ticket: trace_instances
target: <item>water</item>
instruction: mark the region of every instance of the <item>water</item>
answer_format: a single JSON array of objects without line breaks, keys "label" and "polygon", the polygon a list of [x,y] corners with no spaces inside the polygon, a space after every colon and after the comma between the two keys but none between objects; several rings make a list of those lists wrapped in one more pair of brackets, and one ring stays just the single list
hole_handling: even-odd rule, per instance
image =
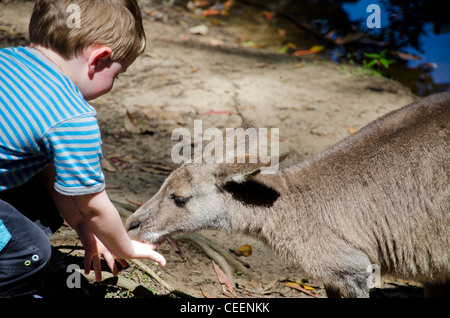
[{"label": "water", "polygon": [[[372,69],[379,71],[385,76],[399,81],[408,87],[418,96],[426,96],[433,93],[450,90],[450,2],[443,0],[418,0],[412,1],[396,0],[283,0],[235,0],[234,8],[230,15],[223,20],[244,34],[247,30],[250,38],[262,42],[266,47],[278,50],[287,43],[293,43],[297,49],[307,49],[314,45],[322,45],[326,48],[317,54],[321,57],[331,59],[337,62],[353,62],[359,64],[370,62],[364,53],[380,53],[385,51],[386,59],[396,61],[387,69],[381,65],[373,65]],[[367,12],[367,8],[371,3],[380,7],[380,28],[368,28],[367,19],[374,11]],[[264,11],[276,12],[275,18],[264,19]],[[279,29],[287,34],[282,37],[278,36]],[[344,40],[345,44],[336,45],[336,41]],[[308,26],[314,30],[308,30]]]},{"label": "water", "polygon": [[[399,49],[404,52],[420,58],[396,62],[403,64],[394,66],[392,71],[387,71],[387,74],[409,86],[417,94],[422,96],[441,91],[450,90],[450,21],[445,15],[450,15],[450,6],[443,3],[445,2],[430,1],[427,10],[431,13],[427,16],[418,14],[424,5],[421,1],[411,1],[409,7],[404,5],[405,1],[388,1],[360,0],[355,2],[342,4],[342,8],[348,14],[350,21],[359,21],[359,27],[366,32],[379,33],[382,38],[385,33],[392,32],[391,28],[393,23],[403,23],[403,29],[413,26],[411,32],[406,36],[413,37],[410,43],[397,44]],[[366,19],[374,11],[366,12],[369,4],[376,4],[380,6],[381,28],[372,30],[367,27]],[[421,27],[414,27],[410,19],[418,19],[422,18]],[[433,19],[433,11],[435,11],[436,20]],[[396,6],[397,2],[404,6]],[[442,12],[445,16],[442,20]]]}]

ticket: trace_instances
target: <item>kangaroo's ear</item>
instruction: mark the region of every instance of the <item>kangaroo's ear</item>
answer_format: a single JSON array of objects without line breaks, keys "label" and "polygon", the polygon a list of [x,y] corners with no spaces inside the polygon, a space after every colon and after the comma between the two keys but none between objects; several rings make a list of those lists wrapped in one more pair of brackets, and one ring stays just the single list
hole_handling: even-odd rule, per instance
[{"label": "kangaroo's ear", "polygon": [[242,183],[252,176],[253,176],[261,172],[264,167],[270,167],[274,162],[278,163],[285,159],[286,155],[278,157],[271,157],[249,156],[247,155],[243,157],[235,157],[234,162],[230,163],[223,163],[218,165],[215,176],[217,183],[220,186],[225,184],[229,182]]}]

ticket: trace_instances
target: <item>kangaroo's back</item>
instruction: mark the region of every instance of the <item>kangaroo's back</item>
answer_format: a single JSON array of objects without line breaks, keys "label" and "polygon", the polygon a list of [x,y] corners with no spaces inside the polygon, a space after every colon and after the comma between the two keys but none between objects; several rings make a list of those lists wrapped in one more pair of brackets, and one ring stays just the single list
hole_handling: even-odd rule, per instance
[{"label": "kangaroo's back", "polygon": [[[343,239],[365,252],[370,258],[372,262],[380,266],[384,272],[395,272],[400,276],[412,278],[450,281],[450,93],[443,93],[426,98],[401,108],[378,119],[351,136],[308,161],[290,169],[286,175],[297,187],[295,194],[300,196],[301,203],[315,208],[307,212],[314,215],[336,232],[341,233]],[[334,211],[331,213],[321,213],[321,211]]]}]

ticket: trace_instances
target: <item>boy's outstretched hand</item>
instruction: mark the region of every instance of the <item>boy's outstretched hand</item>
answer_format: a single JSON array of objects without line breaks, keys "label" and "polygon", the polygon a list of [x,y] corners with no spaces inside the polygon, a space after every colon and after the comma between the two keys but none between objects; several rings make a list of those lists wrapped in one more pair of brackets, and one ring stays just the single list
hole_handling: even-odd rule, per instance
[{"label": "boy's outstretched hand", "polygon": [[[85,255],[84,266],[86,275],[90,274],[91,264],[95,274],[96,281],[101,281],[102,277],[101,270],[101,258],[103,258],[111,270],[113,275],[116,276],[119,272],[116,261],[124,268],[127,264],[126,260],[118,258],[111,254],[110,252],[98,238],[93,235],[91,239],[83,244],[85,251]],[[134,248],[134,257],[129,258],[146,258],[151,259],[159,263],[160,265],[165,266],[166,262],[165,258],[153,249],[157,247],[152,244],[148,244],[131,240]]]},{"label": "boy's outstretched hand", "polygon": [[158,246],[150,243],[143,243],[138,241],[132,240],[131,239],[132,244],[133,244],[135,256],[131,258],[146,258],[151,259],[156,262],[160,264],[161,266],[165,266],[166,265],[166,261],[164,257],[160,254],[154,250],[154,249]]}]

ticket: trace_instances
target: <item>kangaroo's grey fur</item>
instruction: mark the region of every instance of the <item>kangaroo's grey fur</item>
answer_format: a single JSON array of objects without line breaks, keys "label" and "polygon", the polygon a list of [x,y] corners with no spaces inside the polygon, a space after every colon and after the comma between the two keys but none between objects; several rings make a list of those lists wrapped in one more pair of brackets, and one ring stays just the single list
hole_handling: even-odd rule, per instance
[{"label": "kangaroo's grey fur", "polygon": [[[422,282],[427,286],[448,287],[450,282],[450,158],[450,91],[425,98],[385,115],[344,140],[308,160],[273,174],[255,174],[259,164],[217,164],[213,163],[185,164],[173,172],[166,180],[157,194],[132,215],[127,222],[130,236],[142,240],[154,242],[171,233],[209,228],[218,228],[250,234],[262,240],[288,260],[296,264],[314,279],[323,280],[328,296],[369,297],[368,268],[372,264],[379,266],[381,273]],[[246,175],[245,181],[238,184],[236,175]]]}]

